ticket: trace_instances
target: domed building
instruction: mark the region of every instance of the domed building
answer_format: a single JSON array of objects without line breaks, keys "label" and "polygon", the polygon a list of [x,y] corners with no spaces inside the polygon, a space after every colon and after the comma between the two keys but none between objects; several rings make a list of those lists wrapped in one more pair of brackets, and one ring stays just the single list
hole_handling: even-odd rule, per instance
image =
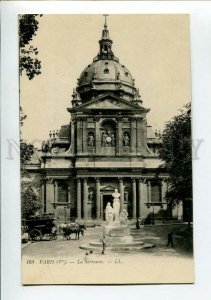
[{"label": "domed building", "polygon": [[162,222],[167,218],[180,217],[167,205],[164,197],[168,187],[167,182],[168,175],[164,170],[159,168],[161,163],[158,157],[158,150],[161,143],[160,135],[147,125],[147,114],[150,109],[144,107],[138,90],[135,85],[135,81],[127,67],[122,64],[112,51],[112,41],[109,35],[109,31],[105,23],[99,43],[99,52],[90,64],[84,68],[78,80],[77,87],[73,90],[71,107],[67,109],[70,114],[70,124],[62,126],[58,132],[50,132],[50,137],[48,141],[43,143],[41,159],[41,174],[44,178],[41,193],[43,204],[43,213],[52,213],[62,221],[70,220],[92,225],[102,223],[105,219],[105,208],[108,202],[113,203],[112,193],[117,188],[120,194],[120,210],[127,209],[129,220],[134,221],[138,218],[144,223],[157,221]]}]

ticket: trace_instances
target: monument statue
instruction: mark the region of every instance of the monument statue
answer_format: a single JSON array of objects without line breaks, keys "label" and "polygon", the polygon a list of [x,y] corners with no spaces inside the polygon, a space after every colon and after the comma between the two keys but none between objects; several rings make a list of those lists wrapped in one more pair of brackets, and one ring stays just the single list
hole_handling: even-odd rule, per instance
[{"label": "monument statue", "polygon": [[110,202],[108,202],[106,208],[106,213],[105,211],[106,216],[106,220],[108,223],[109,224],[113,222],[113,219],[114,211],[112,207]]},{"label": "monument statue", "polygon": [[119,216],[120,220],[121,225],[127,225],[128,213],[126,210],[127,209],[123,209],[121,213],[120,214],[120,218]]},{"label": "monument statue", "polygon": [[90,147],[94,147],[94,135],[91,133],[90,132],[88,139],[88,146]]},{"label": "monument statue", "polygon": [[117,223],[119,222],[120,206],[120,202],[119,200],[120,194],[116,188],[115,191],[112,195],[114,198],[113,204],[114,216],[114,222]]}]

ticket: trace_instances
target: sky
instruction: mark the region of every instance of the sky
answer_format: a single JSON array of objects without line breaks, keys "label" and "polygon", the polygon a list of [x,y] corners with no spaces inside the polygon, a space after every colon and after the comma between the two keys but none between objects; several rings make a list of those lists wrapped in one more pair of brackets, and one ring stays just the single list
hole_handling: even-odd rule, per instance
[{"label": "sky", "polygon": [[[151,109],[147,117],[148,125],[152,125],[154,129],[162,130],[166,122],[179,112],[183,105],[191,101],[190,60],[189,21],[188,15],[169,14],[165,15],[129,15],[125,14],[115,15],[110,14],[108,18],[108,28],[110,32],[110,37],[113,41],[113,54],[118,57],[121,63],[127,67],[135,80],[135,84],[140,92],[144,107]],[[42,74],[29,81],[25,75],[20,76],[20,102],[24,112],[27,116],[22,129],[22,137],[29,142],[33,143],[37,146],[41,141],[48,138],[49,131],[56,130],[70,122],[70,116],[66,108],[71,106],[71,98],[72,92],[82,71],[92,60],[98,52],[99,48],[98,42],[101,37],[104,21],[104,17],[100,15],[85,15],[44,15],[39,19],[39,28],[32,44],[40,50],[38,57],[41,61],[42,69]]]}]

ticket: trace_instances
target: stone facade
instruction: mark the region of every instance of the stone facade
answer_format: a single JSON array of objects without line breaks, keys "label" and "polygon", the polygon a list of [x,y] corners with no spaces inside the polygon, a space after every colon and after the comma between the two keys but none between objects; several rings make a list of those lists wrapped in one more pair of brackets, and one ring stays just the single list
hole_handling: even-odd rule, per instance
[{"label": "stone facade", "polygon": [[50,133],[50,137],[48,141],[43,142],[40,168],[33,170],[29,168],[32,173],[41,173],[44,179],[41,190],[41,195],[43,203],[43,213],[52,213],[62,221],[70,220],[88,224],[99,224],[105,220],[105,209],[107,202],[113,202],[112,194],[116,188],[121,195],[120,199],[121,211],[124,207],[128,212],[129,219],[135,221],[138,217],[142,223],[151,222],[154,217],[161,220],[173,217],[178,218],[177,212],[168,207],[164,198],[168,187],[167,175],[163,169],[158,169],[161,163],[157,154],[161,142],[159,134],[154,133],[151,127],[147,125],[147,114],[150,110],[143,106],[138,90],[135,86],[135,81],[126,67],[119,63],[119,59],[112,53],[112,43],[105,23],[100,42],[100,49],[98,55],[93,59],[93,63],[87,66],[81,74],[76,88],[73,92],[71,108],[67,109],[70,114],[70,124],[62,126],[59,132]]}]

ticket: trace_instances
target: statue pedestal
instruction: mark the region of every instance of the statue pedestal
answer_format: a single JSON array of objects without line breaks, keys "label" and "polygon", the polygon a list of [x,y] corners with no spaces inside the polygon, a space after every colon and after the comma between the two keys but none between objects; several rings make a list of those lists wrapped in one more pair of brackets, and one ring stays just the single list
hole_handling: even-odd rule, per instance
[{"label": "statue pedestal", "polygon": [[[154,247],[154,245],[153,244],[145,243],[144,241],[140,240],[134,239],[132,235],[130,235],[130,228],[126,225],[121,225],[118,223],[112,222],[114,223],[106,225],[103,229],[103,236],[105,236],[106,248],[106,252],[109,251],[123,252],[126,251],[138,251]],[[97,241],[90,241],[89,244],[84,244],[79,247],[82,249],[96,251],[96,253],[102,253],[102,249],[103,245],[102,243],[102,239],[101,239]]]},{"label": "statue pedestal", "polygon": [[119,225],[111,224],[113,225],[108,225],[104,227],[103,234],[105,237],[106,241],[108,244],[123,243],[129,243],[133,242],[133,238],[130,234],[130,231],[128,226],[126,225],[123,226]]}]

